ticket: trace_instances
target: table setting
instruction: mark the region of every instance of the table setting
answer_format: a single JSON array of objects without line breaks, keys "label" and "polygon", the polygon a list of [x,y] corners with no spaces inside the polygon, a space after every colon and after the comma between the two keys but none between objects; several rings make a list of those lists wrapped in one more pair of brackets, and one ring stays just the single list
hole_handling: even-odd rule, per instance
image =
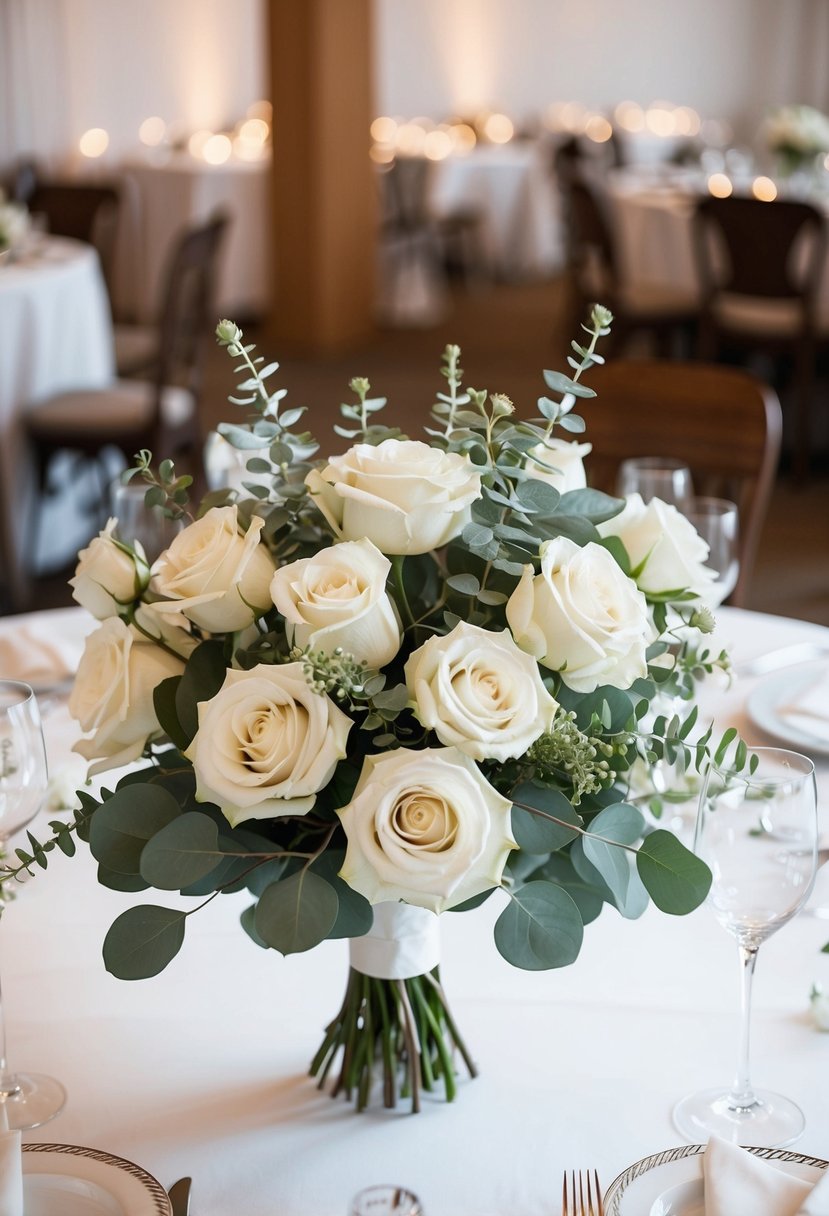
[{"label": "table setting", "polygon": [[[612,318],[596,308],[566,374],[546,371],[539,420],[519,424],[509,398],[464,387],[458,347],[446,347],[430,445],[400,438],[378,418],[386,402],[356,377],[340,433],[354,442],[346,455],[315,462],[312,442],[237,326],[221,321],[216,336],[238,365],[247,424],[222,424],[219,432],[247,458],[248,480],[215,490],[193,519],[187,478],[143,455],[130,484],[145,482],[145,506],[178,523],[153,561],[127,523],[113,520],[81,554],[72,586],[79,607],[0,620],[0,679],[28,715],[28,752],[1,731],[0,829],[26,826],[2,861],[3,1000],[9,1064],[0,1109],[14,1131],[0,1132],[0,1152],[23,1179],[7,1216],[156,1216],[309,1213],[719,1215],[827,1212],[827,1038],[810,1010],[810,989],[827,982],[826,814],[818,802],[829,772],[821,750],[792,748],[822,716],[813,656],[829,652],[825,627],[721,606],[731,574],[677,508],[639,482],[616,498],[589,490],[552,429],[577,437],[589,420],[589,368]],[[55,1077],[67,1097],[59,1112],[17,1121],[15,1068]],[[647,771],[687,775],[694,791],[662,818],[637,783]],[[755,989],[750,1087],[746,985],[739,1054],[734,935],[748,974],[763,943]],[[584,589],[609,611],[602,630],[587,634]],[[683,1096],[715,1086],[721,1125]],[[800,686],[796,663],[806,660],[815,679]]]}]

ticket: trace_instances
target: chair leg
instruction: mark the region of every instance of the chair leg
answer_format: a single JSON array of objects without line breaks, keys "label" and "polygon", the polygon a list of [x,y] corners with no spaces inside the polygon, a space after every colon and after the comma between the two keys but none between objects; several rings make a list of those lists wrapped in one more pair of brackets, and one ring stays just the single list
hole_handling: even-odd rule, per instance
[{"label": "chair leg", "polygon": [[799,482],[808,478],[810,469],[811,429],[811,410],[814,385],[814,371],[815,355],[813,343],[809,341],[803,341],[797,345],[795,364],[795,384],[797,404],[793,464],[793,471]]}]

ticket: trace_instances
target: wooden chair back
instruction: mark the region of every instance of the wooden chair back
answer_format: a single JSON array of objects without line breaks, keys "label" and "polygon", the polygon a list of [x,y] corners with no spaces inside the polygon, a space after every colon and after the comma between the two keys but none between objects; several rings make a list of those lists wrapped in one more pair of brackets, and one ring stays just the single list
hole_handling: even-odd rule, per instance
[{"label": "wooden chair back", "polygon": [[625,458],[659,456],[681,459],[691,468],[696,494],[724,497],[736,502],[740,509],[740,576],[729,603],[743,607],[779,458],[782,423],[779,400],[772,389],[747,372],[714,365],[654,360],[618,361],[591,371],[588,382],[598,395],[582,404],[587,427],[586,438],[594,447],[586,462],[590,484],[614,494],[618,467]]},{"label": "wooden chair back", "polygon": [[[568,264],[578,287],[584,297],[600,294],[612,297],[617,289],[619,280],[619,262],[613,230],[603,197],[590,180],[587,172],[576,170],[561,179],[567,220]],[[613,307],[612,298],[607,302]]]},{"label": "wooden chair back", "polygon": [[93,245],[98,253],[107,288],[111,288],[120,199],[119,191],[112,185],[96,185],[73,183],[38,181],[28,198],[27,204],[31,212],[45,214],[50,234],[68,237]]}]

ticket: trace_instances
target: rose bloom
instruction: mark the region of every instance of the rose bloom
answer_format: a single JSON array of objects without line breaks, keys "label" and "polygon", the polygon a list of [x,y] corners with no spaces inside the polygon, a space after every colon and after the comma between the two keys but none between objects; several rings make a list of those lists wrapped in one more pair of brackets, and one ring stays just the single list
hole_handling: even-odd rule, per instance
[{"label": "rose bloom", "polygon": [[517,647],[508,630],[493,632],[461,621],[448,635],[432,637],[409,657],[405,667],[405,679],[419,722],[436,733],[441,743],[454,747],[477,760],[491,759],[502,761],[523,755],[532,743],[551,727],[558,705],[543,685],[535,659]]},{"label": "rose bloom", "polygon": [[69,712],[79,723],[85,733],[93,732],[92,738],[79,741],[73,749],[89,760],[99,760],[89,769],[92,774],[129,763],[141,755],[147,742],[161,733],[153,702],[154,689],[163,679],[182,674],[185,662],[147,639],[137,630],[115,616],[107,618],[87,639],[68,703]]},{"label": "rose bloom", "polygon": [[236,505],[212,508],[178,534],[153,567],[152,591],[165,599],[154,606],[160,612],[182,613],[201,628],[210,632],[230,632],[244,629],[271,607],[269,587],[276,566],[261,538],[264,519],[254,516],[246,533],[240,530]]},{"label": "rose bloom", "polygon": [[338,647],[372,668],[380,668],[392,660],[399,650],[401,639],[400,624],[394,607],[386,591],[386,580],[392,565],[369,540],[343,542],[321,551],[311,558],[297,560],[278,569],[271,580],[271,596],[276,607],[286,620],[286,634],[290,644],[330,654]]},{"label": "rose bloom", "polygon": [[708,544],[699,535],[689,520],[674,506],[654,497],[646,506],[638,492],[629,496],[622,513],[597,527],[602,536],[616,536],[622,541],[636,575],[636,583],[643,592],[656,594],[674,591],[690,590],[702,596],[716,579],[716,573],[705,565],[709,552]]},{"label": "rose bloom", "polygon": [[576,692],[590,692],[602,684],[625,689],[647,672],[645,653],[653,632],[645,598],[607,550],[592,541],[581,548],[568,538],[559,537],[541,546],[541,572],[536,576],[528,565],[506,606],[507,619],[517,644],[546,667],[559,672],[564,683]]},{"label": "rose bloom", "polygon": [[314,804],[317,793],[330,781],[337,763],[346,755],[346,741],[352,722],[329,697],[313,692],[305,678],[301,662],[276,665],[261,664],[247,671],[228,670],[222,689],[209,701],[198,703],[198,730],[185,755],[192,761],[197,783],[196,800],[217,804],[233,827],[247,820],[305,814]]},{"label": "rose bloom", "polygon": [[338,812],[349,842],[340,877],[372,903],[401,900],[439,913],[499,885],[510,849],[517,847],[510,828],[511,802],[490,786],[471,759],[452,747],[417,750],[398,748],[381,754],[367,756],[351,802]]},{"label": "rose bloom", "polygon": [[305,479],[316,503],[338,537],[345,540],[370,539],[382,553],[393,555],[421,554],[443,546],[461,532],[470,519],[470,505],[481,496],[480,477],[466,456],[444,452],[420,441],[389,439],[376,446],[358,443],[343,455],[332,457],[326,468],[311,471]]},{"label": "rose bloom", "polygon": [[530,449],[527,454],[526,468],[533,479],[542,481],[550,485],[562,494],[573,490],[585,488],[587,483],[583,459],[592,449],[592,445],[588,443],[570,442],[555,438],[549,438]]},{"label": "rose bloom", "polygon": [[127,547],[114,540],[113,532],[118,520],[110,518],[105,529],[80,552],[74,577],[69,580],[76,601],[99,620],[116,615],[139,598],[149,583],[150,572],[141,546]]}]

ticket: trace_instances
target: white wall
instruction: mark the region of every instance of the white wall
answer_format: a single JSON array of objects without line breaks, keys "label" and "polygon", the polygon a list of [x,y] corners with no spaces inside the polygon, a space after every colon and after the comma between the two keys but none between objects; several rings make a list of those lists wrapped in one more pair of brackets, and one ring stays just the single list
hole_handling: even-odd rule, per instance
[{"label": "white wall", "polygon": [[826,0],[632,0],[375,0],[377,21],[376,92],[378,112],[439,119],[484,108],[501,109],[520,120],[538,114],[550,101],[573,100],[598,108],[610,107],[626,98],[645,104],[660,99],[693,106],[704,114],[728,119],[745,128],[754,125],[767,106],[785,101],[812,101],[825,106],[827,81],[819,66],[803,72],[804,47],[814,49],[817,40],[827,41]]}]

